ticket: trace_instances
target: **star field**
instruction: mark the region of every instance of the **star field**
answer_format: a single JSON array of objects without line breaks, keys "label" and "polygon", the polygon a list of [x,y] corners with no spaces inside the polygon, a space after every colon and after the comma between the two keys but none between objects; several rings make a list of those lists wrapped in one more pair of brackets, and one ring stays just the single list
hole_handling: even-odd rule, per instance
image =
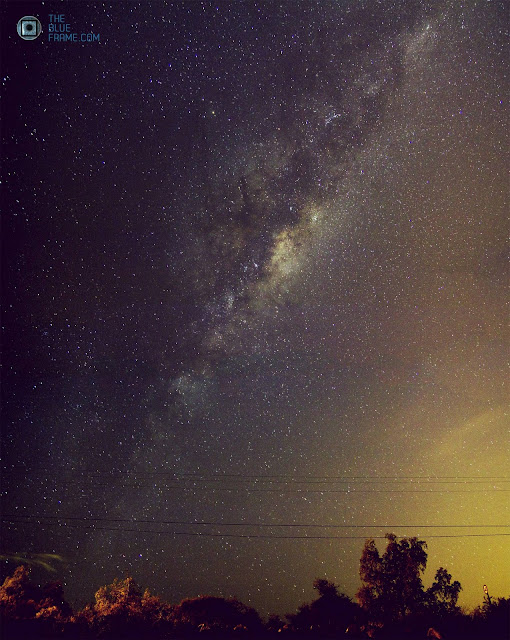
[{"label": "star field", "polygon": [[[7,551],[57,553],[66,559],[59,569],[69,600],[83,604],[101,584],[128,573],[172,602],[201,593],[235,595],[264,614],[289,612],[311,597],[314,577],[327,577],[352,597],[359,585],[358,562],[366,536],[419,535],[428,542],[430,572],[443,565],[462,583],[461,605],[480,605],[485,582],[494,596],[507,596],[508,478],[505,291],[508,194],[507,62],[503,54],[504,2],[324,1],[316,2],[152,2],[146,3],[7,2],[2,6],[3,234],[3,543]],[[44,30],[50,13],[63,13],[74,28],[101,34],[99,43],[48,42]],[[22,14],[39,16],[44,34],[32,43],[18,37],[15,26]]]}]

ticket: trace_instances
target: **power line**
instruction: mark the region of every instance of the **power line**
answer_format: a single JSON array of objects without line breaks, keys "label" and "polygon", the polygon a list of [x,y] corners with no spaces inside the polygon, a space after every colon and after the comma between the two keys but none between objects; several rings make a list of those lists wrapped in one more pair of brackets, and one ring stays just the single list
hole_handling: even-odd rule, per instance
[{"label": "power line", "polygon": [[[424,481],[420,480],[313,480],[309,481],[293,480],[273,480],[269,479],[257,480],[253,480],[241,478],[235,480],[215,478],[211,479],[201,478],[174,478],[168,479],[167,482],[177,482],[181,481],[189,483],[220,483],[225,481],[228,483],[241,483],[253,485],[264,484],[268,484],[289,485],[293,484],[302,485],[334,485],[345,484],[349,485],[396,484],[446,485],[460,484],[464,485],[497,483],[500,484],[509,483],[510,480],[428,480]],[[94,481],[105,481],[103,476],[89,476],[66,481],[68,484],[72,483],[77,484],[81,482]],[[33,478],[33,481],[54,481],[55,478],[45,477],[47,478]],[[129,482],[137,482],[138,478],[129,478]],[[140,482],[149,480],[146,476],[145,478],[140,478]],[[157,482],[162,482],[158,478]]]},{"label": "power line", "polygon": [[[401,494],[408,493],[444,494],[469,493],[488,493],[509,492],[510,488],[502,488],[497,486],[476,488],[436,488],[425,488],[426,486],[418,483],[416,488],[359,488],[364,483],[353,483],[344,488],[331,488],[327,487],[319,488],[289,488],[285,485],[276,487],[259,487],[255,484],[247,485],[240,485],[230,484],[211,486],[200,484],[174,484],[137,481],[117,482],[113,484],[111,480],[90,481],[86,479],[74,481],[53,479],[40,480],[40,484],[51,483],[62,490],[66,487],[83,487],[82,491],[108,486],[114,489],[126,488],[137,489],[156,489],[172,491],[197,492],[235,492],[293,494],[342,494],[395,493]],[[20,489],[17,484],[16,489]]]},{"label": "power line", "polygon": [[[256,493],[301,494],[348,494],[387,493],[396,493],[400,494],[409,493],[443,494],[468,493],[487,493],[510,492],[510,489],[495,488],[465,489],[442,489],[438,490],[430,489],[316,489],[259,488],[246,486],[230,487],[232,486],[218,486],[214,487],[200,486],[186,486],[159,484],[139,484],[118,483],[112,488],[153,489],[175,490],[193,492],[214,492],[218,491],[233,492],[238,492],[242,491]],[[65,482],[59,483],[59,486],[77,486],[81,483],[75,482]],[[92,484],[91,487],[112,486],[108,483],[105,482]]]},{"label": "power line", "polygon": [[[320,494],[389,493],[438,493],[442,494],[467,493],[487,493],[506,492],[510,490],[499,485],[508,484],[510,480],[508,476],[313,476],[283,474],[279,475],[218,474],[182,473],[159,471],[112,470],[106,471],[64,470],[59,473],[59,477],[37,477],[38,473],[49,473],[47,468],[30,469],[11,467],[12,474],[21,473],[25,475],[37,474],[30,481],[42,483],[56,482],[59,487],[78,486],[87,485],[87,489],[95,488],[108,485],[114,488],[127,488],[139,490],[160,490],[194,492],[237,492],[293,494],[315,493]],[[449,488],[429,488],[437,485],[445,485]],[[452,488],[453,485],[470,486],[465,488]],[[386,485],[395,485],[386,489]],[[380,488],[372,488],[375,484]]]},{"label": "power line", "polygon": [[76,521],[89,522],[143,523],[200,526],[213,526],[260,527],[264,528],[283,527],[297,527],[358,529],[363,528],[387,529],[396,528],[509,528],[510,524],[482,524],[478,525],[468,524],[455,525],[391,524],[384,524],[364,525],[358,524],[350,525],[344,524],[340,525],[332,524],[300,523],[257,523],[239,522],[229,523],[210,521],[194,521],[160,520],[129,518],[86,517],[74,516],[44,515],[4,514],[0,519],[10,522],[15,518],[23,518],[28,521],[35,520]]},{"label": "power line", "polygon": [[[283,478],[282,482],[303,482],[311,481],[318,482],[339,481],[343,482],[352,481],[380,481],[384,480],[395,481],[414,481],[418,482],[425,481],[477,481],[481,482],[498,481],[510,482],[510,476],[497,476],[493,475],[485,476],[476,475],[460,476],[439,476],[435,475],[421,476],[379,475],[341,476],[320,476],[293,474],[261,474],[257,475],[243,474],[215,473],[208,474],[204,473],[165,471],[123,470],[117,469],[113,470],[61,469],[58,474],[80,474],[92,477],[106,475],[118,475],[171,476],[175,479],[181,478],[186,479],[190,478],[199,481],[230,479],[248,479],[252,481],[272,481],[276,482],[278,478]],[[53,469],[16,467],[12,466],[10,470],[14,472],[23,472],[29,474],[33,474],[41,472],[56,471]]]},{"label": "power line", "polygon": [[[68,524],[62,525],[55,522],[50,523],[30,522],[19,522],[7,521],[11,524],[32,524],[40,526],[57,526],[60,528],[78,528],[86,530],[99,531],[105,531],[125,533],[146,533],[176,536],[211,537],[227,538],[262,539],[279,540],[277,539],[312,540],[366,540],[368,536],[322,536],[292,535],[280,536],[261,534],[237,534],[223,533],[191,532],[138,529],[116,528],[107,527],[87,526]],[[510,536],[510,533],[491,533],[487,534],[449,534],[429,535],[428,538],[474,538],[491,537]],[[369,536],[375,539],[385,539],[385,536]]]}]

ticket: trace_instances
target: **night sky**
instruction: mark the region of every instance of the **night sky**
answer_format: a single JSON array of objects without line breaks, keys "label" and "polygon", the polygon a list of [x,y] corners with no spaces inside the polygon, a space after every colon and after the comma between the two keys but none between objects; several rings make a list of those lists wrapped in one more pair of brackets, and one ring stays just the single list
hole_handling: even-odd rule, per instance
[{"label": "night sky", "polygon": [[[3,204],[2,553],[58,553],[56,568],[70,602],[82,606],[100,586],[127,574],[171,602],[203,593],[236,597],[265,614],[289,612],[313,596],[313,578],[326,576],[352,597],[359,585],[358,564],[364,540],[390,531],[427,540],[429,556],[425,587],[441,565],[462,583],[461,605],[481,605],[484,582],[492,596],[508,596],[510,460],[506,417],[507,295],[508,132],[508,61],[503,48],[508,18],[503,1],[324,0],[151,2],[2,2],[2,66]],[[63,14],[73,33],[99,34],[99,42],[50,42],[50,14]],[[44,32],[34,42],[20,39],[15,24],[25,15],[39,17]],[[55,576],[34,572],[44,582]],[[3,562],[3,576],[15,565]]]}]

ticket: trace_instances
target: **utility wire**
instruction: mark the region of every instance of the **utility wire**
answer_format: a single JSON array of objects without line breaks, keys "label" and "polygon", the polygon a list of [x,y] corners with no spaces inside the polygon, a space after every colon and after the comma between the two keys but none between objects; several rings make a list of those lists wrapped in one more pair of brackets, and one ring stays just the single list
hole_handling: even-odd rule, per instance
[{"label": "utility wire", "polygon": [[[91,484],[88,488],[94,487],[109,486],[113,488],[156,489],[175,490],[193,492],[214,492],[218,491],[233,492],[239,492],[241,491],[255,493],[302,494],[351,494],[384,493],[423,493],[430,494],[435,493],[439,494],[470,493],[487,493],[510,492],[510,489],[499,488],[461,489],[359,489],[298,489],[276,488],[258,488],[247,486],[240,486],[236,487],[224,486],[209,487],[205,486],[186,486],[159,484],[139,484],[118,483],[113,486],[109,482]],[[68,486],[78,486],[82,483],[65,481],[58,484],[59,487]]]},{"label": "utility wire", "polygon": [[[291,493],[347,494],[360,493],[486,493],[506,492],[510,490],[498,485],[510,483],[508,476],[329,476],[270,475],[263,476],[236,474],[213,474],[183,473],[151,471],[86,471],[70,470],[60,472],[58,478],[31,477],[29,481],[42,483],[55,482],[59,487],[88,485],[89,489],[107,485],[117,488],[146,489],[161,489],[198,492],[212,492],[216,491],[235,492],[243,491],[252,493],[273,492],[282,494]],[[50,470],[41,468],[29,471],[25,469],[11,468],[14,474],[23,472],[26,476],[35,473],[46,473]],[[436,485],[470,485],[469,488],[428,488]],[[404,485],[405,488],[386,488],[385,485]],[[13,476],[8,475],[4,480],[14,480]],[[377,485],[381,488],[375,489],[370,485]]]},{"label": "utility wire", "polygon": [[[92,477],[100,477],[104,475],[118,475],[171,476],[175,479],[191,479],[204,481],[208,480],[243,479],[260,482],[264,481],[279,482],[297,482],[304,483],[310,481],[318,482],[341,481],[380,481],[387,480],[392,482],[397,481],[421,482],[426,481],[476,481],[480,482],[499,481],[510,482],[510,476],[497,476],[493,475],[485,476],[476,475],[460,476],[439,476],[435,475],[425,476],[374,475],[360,476],[321,476],[290,474],[261,474],[257,475],[217,473],[200,473],[165,471],[123,470],[117,469],[113,470],[61,469],[58,474],[80,474]],[[41,472],[55,472],[55,469],[15,467],[11,466],[10,471],[17,473],[35,474]],[[10,468],[4,467],[6,471]],[[284,480],[276,480],[280,478]]]},{"label": "utility wire", "polygon": [[86,517],[74,516],[46,515],[4,514],[0,519],[10,522],[15,518],[22,518],[35,521],[44,520],[67,521],[96,522],[142,523],[200,526],[206,525],[211,526],[262,527],[270,528],[277,527],[297,527],[359,529],[372,528],[376,529],[409,528],[509,528],[510,524],[482,524],[478,525],[468,524],[455,525],[391,524],[382,524],[366,525],[358,524],[350,525],[344,524],[340,525],[332,524],[300,523],[257,523],[241,522],[227,523],[211,521],[195,521],[159,520],[128,518]]},{"label": "utility wire", "polygon": [[[125,533],[146,533],[176,536],[213,537],[227,538],[262,539],[268,539],[273,540],[277,539],[324,540],[366,540],[368,536],[310,536],[306,535],[278,536],[262,534],[241,534],[219,533],[197,532],[190,532],[137,529],[116,528],[78,525],[69,524],[63,525],[56,522],[42,524],[36,521],[28,523],[40,526],[57,526],[64,529],[73,528],[96,531],[105,531]],[[510,533],[495,533],[491,534],[483,534],[429,535],[428,538],[478,538],[491,537],[510,536]],[[27,522],[17,522],[9,521],[10,524],[27,524]],[[370,536],[371,538],[380,539],[385,539],[385,536]]]},{"label": "utility wire", "polygon": [[[236,484],[265,485],[269,484],[278,485],[338,485],[345,484],[349,485],[396,484],[415,484],[424,486],[443,484],[460,484],[464,485],[473,484],[488,484],[492,483],[503,484],[508,484],[510,480],[429,480],[425,481],[417,480],[314,480],[307,481],[301,480],[250,480],[241,478],[235,480]],[[217,478],[210,479],[200,478],[183,478],[181,481],[196,486],[196,483],[222,483],[224,480]],[[99,476],[89,476],[65,481],[68,484],[76,484],[89,481],[92,482],[98,480],[98,485],[106,478]],[[142,478],[128,478],[122,484],[126,482],[146,482],[151,478],[146,477]],[[40,482],[49,481],[53,482],[55,478],[45,477],[47,478],[32,478],[31,480]],[[172,478],[165,481],[168,482],[180,482],[179,478]],[[160,483],[163,481],[158,478],[152,481]],[[226,480],[227,484],[235,481],[230,480]],[[109,480],[113,480],[113,476]]]}]

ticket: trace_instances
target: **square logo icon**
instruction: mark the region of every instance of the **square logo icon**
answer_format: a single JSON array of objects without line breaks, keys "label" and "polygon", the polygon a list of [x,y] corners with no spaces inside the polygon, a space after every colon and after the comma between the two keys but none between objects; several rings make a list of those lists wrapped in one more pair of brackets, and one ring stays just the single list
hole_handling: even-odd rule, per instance
[{"label": "square logo icon", "polygon": [[37,38],[42,31],[42,27],[40,21],[34,16],[25,16],[18,21],[17,27],[17,31],[21,38],[25,40],[33,40]]},{"label": "square logo icon", "polygon": [[24,19],[26,20],[22,20],[21,28],[22,34],[25,37],[34,36],[37,32],[37,23],[33,20],[28,20]]}]

